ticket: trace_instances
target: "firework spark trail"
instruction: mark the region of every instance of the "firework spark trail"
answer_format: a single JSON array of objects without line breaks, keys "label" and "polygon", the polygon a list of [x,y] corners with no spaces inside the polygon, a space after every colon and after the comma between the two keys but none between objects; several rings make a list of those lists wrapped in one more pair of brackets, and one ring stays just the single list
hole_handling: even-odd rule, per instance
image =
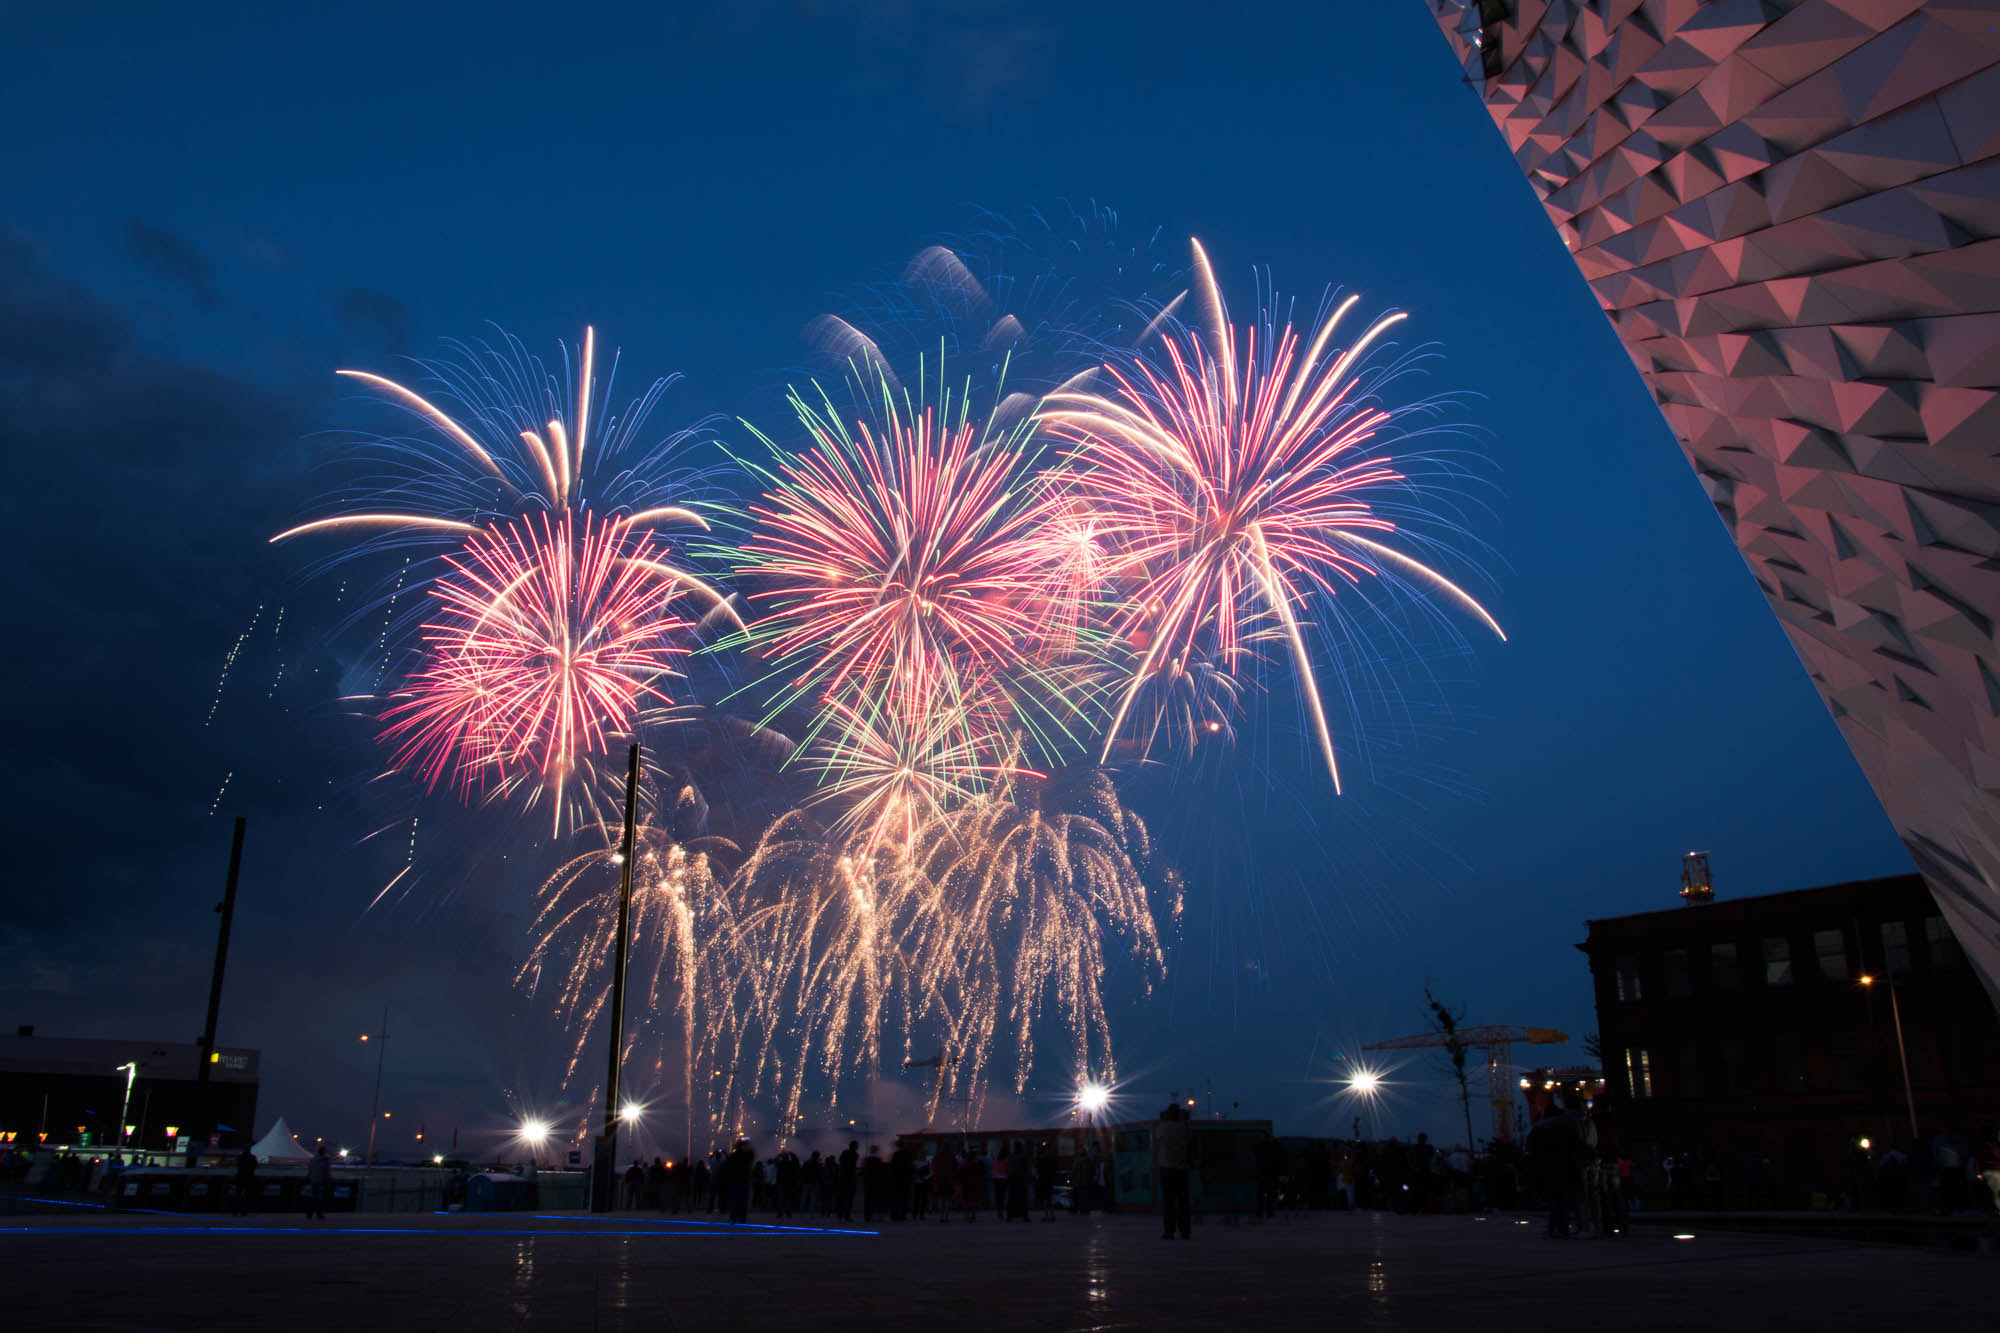
[{"label": "firework spark trail", "polygon": [[246,643],[254,633],[264,608],[263,604],[259,603],[248,626],[237,638],[226,654],[209,710],[204,720],[204,729],[210,726],[217,711],[231,670]]},{"label": "firework spark trail", "polygon": [[[801,811],[779,820],[728,887],[734,914],[705,948],[711,962],[701,1066],[717,1073],[716,1124],[735,1125],[750,1104],[775,1096],[783,1124],[795,1124],[809,1084],[823,1083],[836,1102],[842,1075],[879,1065],[885,1043],[909,1052],[913,1027],[933,1028],[958,1059],[931,1088],[928,1115],[947,1097],[982,1101],[996,1066],[1011,1065],[1015,1089],[1024,1087],[1037,1058],[1035,1033],[1052,1019],[1069,1032],[1066,1075],[1087,1069],[1107,1077],[1116,1071],[1103,992],[1111,940],[1119,939],[1149,977],[1164,974],[1165,961],[1147,879],[1154,851],[1142,821],[1119,804],[1110,779],[1096,772],[1062,801],[1033,779],[943,811],[924,821],[905,848],[868,850],[836,839]],[[1170,871],[1155,874],[1179,917],[1179,887]]]},{"label": "firework spark trail", "polygon": [[403,563],[386,602],[382,627],[377,640],[376,649],[380,656],[371,687],[378,690],[388,669],[391,655],[389,639],[395,616],[395,608],[408,576],[411,562],[406,558]]},{"label": "firework spark trail", "polygon": [[214,816],[217,811],[233,777],[233,770],[228,770],[212,801],[208,811],[209,816]]},{"label": "firework spark trail", "polygon": [[267,699],[275,696],[275,692],[285,675],[285,664],[282,654],[282,645],[281,638],[286,610],[285,606],[281,604],[273,629],[273,642],[280,654],[278,667],[267,693]]},{"label": "firework spark trail", "polygon": [[[650,1059],[655,1085],[662,1081],[667,1050],[677,1048],[682,1060],[681,1077],[691,1116],[697,1101],[705,1105],[706,1089],[696,1089],[692,1074],[706,981],[702,952],[711,938],[722,936],[730,904],[723,891],[736,847],[720,837],[677,841],[666,830],[648,823],[637,829],[628,975],[635,999],[625,1055]],[[543,883],[533,930],[536,943],[515,978],[524,988],[534,986],[545,972],[561,977],[553,1002],[554,1012],[568,1023],[576,1039],[564,1078],[574,1078],[610,997],[609,962],[615,949],[617,853],[607,846],[571,858]],[[608,840],[615,829],[598,829]]]},{"label": "firework spark trail", "polygon": [[1375,440],[1393,414],[1357,393],[1356,367],[1401,314],[1384,315],[1337,355],[1330,350],[1337,326],[1359,298],[1349,297],[1304,340],[1292,326],[1268,319],[1240,331],[1232,324],[1206,255],[1194,245],[1195,271],[1210,334],[1180,328],[1164,336],[1165,362],[1137,354],[1105,367],[1112,386],[1104,393],[1066,391],[1051,395],[1044,417],[1053,435],[1069,443],[1061,484],[1099,519],[1112,575],[1132,584],[1117,630],[1140,649],[1140,659],[1107,728],[1100,757],[1107,760],[1143,690],[1158,678],[1183,674],[1196,654],[1207,652],[1231,675],[1247,664],[1260,624],[1273,622],[1288,653],[1335,791],[1341,790],[1338,762],[1299,607],[1386,573],[1416,578],[1502,633],[1493,618],[1455,582],[1379,540],[1397,529],[1372,500],[1404,479]]}]

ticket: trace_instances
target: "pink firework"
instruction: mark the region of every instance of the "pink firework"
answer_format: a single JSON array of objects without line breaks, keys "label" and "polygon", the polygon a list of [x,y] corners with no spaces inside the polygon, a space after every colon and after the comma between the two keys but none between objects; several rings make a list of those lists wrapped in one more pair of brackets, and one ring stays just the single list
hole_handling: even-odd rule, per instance
[{"label": "pink firework", "polygon": [[1045,556],[1018,439],[997,437],[961,409],[914,408],[906,419],[885,396],[884,420],[848,431],[842,420],[795,397],[794,408],[815,441],[811,450],[779,461],[770,494],[749,508],[757,529],[744,546],[745,572],[759,580],[774,611],[751,627],[751,636],[785,679],[782,704],[801,699],[867,709],[872,698],[892,691],[898,709],[919,712],[965,706],[973,681],[992,679],[1017,662],[1036,640],[1041,614],[1035,605]]},{"label": "pink firework", "polygon": [[447,780],[464,792],[492,783],[550,791],[560,820],[565,785],[616,739],[630,733],[643,710],[671,702],[662,687],[685,648],[686,625],[674,605],[687,580],[666,562],[663,544],[627,519],[598,518],[585,509],[523,516],[473,533],[430,589],[437,609],[422,631],[423,663],[392,699],[384,715],[384,738],[395,746],[394,763],[417,772],[431,788]]},{"label": "pink firework", "polygon": [[1141,656],[1138,668],[1124,690],[1103,744],[1107,758],[1142,690],[1172,683],[1204,658],[1233,674],[1248,668],[1257,637],[1273,632],[1286,643],[1335,791],[1341,786],[1334,745],[1298,612],[1310,601],[1389,569],[1449,596],[1500,634],[1498,623],[1462,589],[1428,566],[1384,543],[1396,527],[1370,500],[1404,480],[1375,438],[1392,414],[1356,397],[1354,371],[1374,342],[1403,316],[1384,316],[1337,354],[1330,348],[1338,323],[1358,298],[1348,298],[1304,340],[1291,325],[1232,326],[1206,256],[1194,245],[1196,284],[1205,301],[1212,342],[1192,330],[1176,329],[1164,335],[1165,365],[1138,357],[1108,368],[1109,392],[1052,394],[1043,417],[1052,434],[1071,443],[1061,485],[1095,517],[1095,536],[1110,553],[1103,571],[1125,590],[1116,628]]}]

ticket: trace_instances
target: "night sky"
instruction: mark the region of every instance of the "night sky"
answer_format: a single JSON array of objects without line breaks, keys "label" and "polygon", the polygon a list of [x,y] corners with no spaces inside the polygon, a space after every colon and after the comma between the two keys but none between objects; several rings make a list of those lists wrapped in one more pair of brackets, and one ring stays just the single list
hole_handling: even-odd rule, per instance
[{"label": "night sky", "polygon": [[[1211,7],[969,3],[733,4],[706,18],[500,6],[199,7],[0,6],[0,83],[11,187],[0,199],[0,423],[11,480],[0,496],[8,552],[5,765],[12,887],[0,928],[0,1020],[55,1035],[191,1040],[199,1030],[231,814],[251,829],[220,1042],[264,1050],[263,1109],[309,1134],[364,1134],[373,1051],[354,1040],[392,1009],[386,1101],[397,1121],[487,1131],[522,1109],[557,1110],[566,1044],[511,983],[547,847],[380,774],[382,753],[338,695],[368,673],[366,629],[342,628],[340,593],[265,538],[326,501],[339,429],[381,422],[331,372],[345,364],[385,371],[497,322],[545,356],[588,323],[623,354],[623,383],[682,371],[655,421],[681,425],[711,413],[768,421],[807,324],[975,216],[1101,205],[1175,253],[1199,235],[1245,310],[1260,272],[1310,304],[1332,283],[1410,311],[1412,339],[1436,344],[1425,391],[1454,394],[1477,452],[1461,563],[1512,637],[1384,659],[1411,702],[1392,721],[1348,737],[1349,793],[1337,801],[1314,770],[1282,681],[1261,702],[1268,738],[1190,773],[1146,775],[1128,790],[1190,877],[1189,910],[1161,989],[1114,1005],[1122,1073],[1140,1107],[1190,1087],[1300,1134],[1345,1125],[1329,1057],[1422,1028],[1425,983],[1481,1021],[1593,1030],[1584,919],[1673,905],[1682,851],[1707,848],[1725,897],[1905,871],[1908,860],[1660,417],[1419,0],[1301,7],[1279,26],[1235,21]],[[1456,1118],[1413,1063],[1385,1129],[1448,1133]],[[1062,1105],[1060,1080],[1040,1080],[1030,1114]]]}]

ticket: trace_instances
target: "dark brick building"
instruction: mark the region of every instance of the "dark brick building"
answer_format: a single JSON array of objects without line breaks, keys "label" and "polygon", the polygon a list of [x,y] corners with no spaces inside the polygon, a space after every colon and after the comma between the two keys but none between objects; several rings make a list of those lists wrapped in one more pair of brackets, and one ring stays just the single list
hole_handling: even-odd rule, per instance
[{"label": "dark brick building", "polygon": [[1876,1149],[1911,1138],[1891,992],[1900,1018],[1920,1135],[1926,1140],[1941,1128],[1976,1129],[2000,1122],[2000,1020],[1921,877],[1905,875],[1591,921],[1582,949],[1591,961],[1606,1079],[1604,1117],[1624,1151],[1647,1169],[1669,1155],[1697,1160],[1703,1178],[1711,1162],[1722,1179],[1699,1187],[1705,1202],[1805,1204],[1814,1190],[1837,1194],[1849,1151],[1865,1136]]}]

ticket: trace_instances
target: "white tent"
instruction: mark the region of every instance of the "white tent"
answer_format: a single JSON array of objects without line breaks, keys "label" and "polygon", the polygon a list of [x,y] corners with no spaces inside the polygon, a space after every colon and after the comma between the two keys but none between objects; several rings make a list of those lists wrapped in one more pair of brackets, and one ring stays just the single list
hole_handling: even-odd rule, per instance
[{"label": "white tent", "polygon": [[260,1161],[278,1163],[307,1161],[314,1155],[296,1142],[284,1118],[279,1117],[269,1131],[253,1147],[251,1151]]}]

